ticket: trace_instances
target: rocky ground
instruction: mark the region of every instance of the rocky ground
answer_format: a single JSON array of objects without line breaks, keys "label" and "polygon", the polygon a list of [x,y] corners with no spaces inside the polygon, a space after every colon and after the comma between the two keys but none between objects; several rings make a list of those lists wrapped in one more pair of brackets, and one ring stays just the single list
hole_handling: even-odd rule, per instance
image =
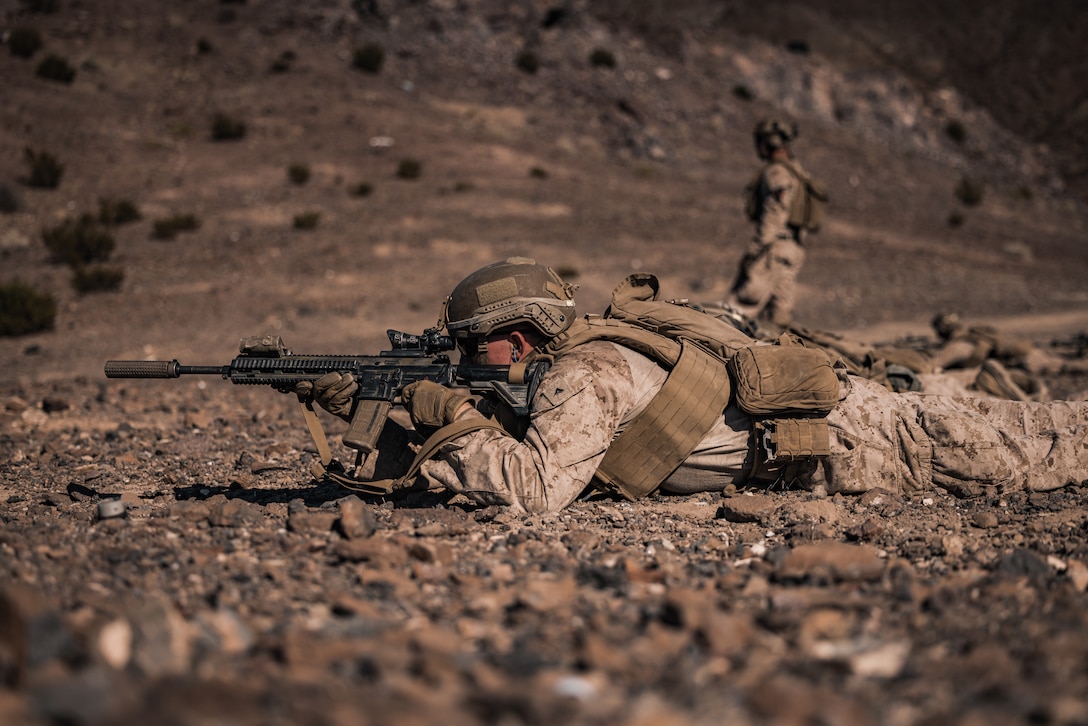
[{"label": "rocky ground", "polygon": [[[786,113],[803,124],[797,153],[830,184],[835,205],[802,273],[800,323],[878,342],[928,335],[932,314],[952,309],[1072,358],[1085,355],[1088,214],[1051,171],[1046,151],[1017,141],[949,88],[927,88],[875,66],[845,65],[850,45],[838,38],[834,62],[744,38],[687,33],[680,56],[577,9],[548,27],[544,4],[475,2],[373,3],[116,3],[71,3],[52,14],[27,13],[28,3],[0,3],[8,25],[31,22],[78,67],[70,86],[35,78],[34,63],[1,51],[0,151],[21,208],[0,216],[3,281],[21,280],[58,296],[56,329],[0,341],[0,722],[18,724],[297,724],[875,724],[1088,723],[1088,486],[960,500],[936,490],[910,499],[886,492],[831,498],[795,491],[739,491],[628,502],[591,498],[554,515],[524,517],[431,493],[377,499],[311,480],[306,468],[316,454],[293,400],[268,389],[233,386],[214,377],[159,381],[106,380],[105,359],[180,359],[185,365],[228,363],[242,335],[280,333],[297,352],[377,353],[389,327],[418,332],[436,320],[439,300],[468,271],[508,254],[535,255],[577,282],[584,311],[602,310],[611,287],[633,268],[657,272],[669,297],[720,300],[748,233],[737,195],[756,167],[747,133],[760,114]],[[125,280],[117,292],[77,295],[39,241],[42,231],[106,197],[133,199],[143,219],[112,230]],[[67,165],[56,191],[21,187],[23,147],[51,148]],[[206,121],[216,109],[239,115],[250,129],[240,143],[209,141]],[[201,227],[170,242],[152,238],[154,219],[191,211]],[[350,69],[351,49],[372,40],[390,49],[380,75]],[[953,193],[964,174],[986,180],[985,201],[965,208]],[[1071,374],[1047,379],[1054,397],[1083,398],[1088,379]],[[950,117],[971,119],[967,145],[953,144],[942,131]],[[524,47],[537,47],[543,63],[535,75],[516,70],[514,59]],[[584,61],[597,46],[616,52],[616,69],[593,68]],[[312,167],[307,184],[291,184],[284,170],[299,161]],[[320,211],[316,230],[292,228],[294,214]],[[399,161],[423,160],[419,179],[397,177]],[[294,53],[287,73],[267,70],[286,50]],[[360,181],[373,185],[365,198],[350,193]]]}]

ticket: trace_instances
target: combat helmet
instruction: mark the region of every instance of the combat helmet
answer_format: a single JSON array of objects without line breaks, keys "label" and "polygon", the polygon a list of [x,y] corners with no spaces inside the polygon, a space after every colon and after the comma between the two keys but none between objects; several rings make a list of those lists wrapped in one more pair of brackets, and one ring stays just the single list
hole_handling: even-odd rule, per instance
[{"label": "combat helmet", "polygon": [[799,130],[796,123],[775,118],[765,118],[758,122],[753,132],[757,146],[765,145],[772,150],[780,148],[791,142],[799,136]]},{"label": "combat helmet", "polygon": [[443,307],[441,323],[466,355],[475,355],[481,342],[494,331],[519,324],[528,324],[549,339],[566,330],[576,317],[573,295],[575,287],[564,282],[552,269],[525,257],[512,257],[483,267],[462,280],[447,298]]},{"label": "combat helmet", "polygon": [[941,339],[948,340],[953,337],[963,329],[963,324],[958,314],[954,312],[938,313],[932,320],[931,324],[934,330]]}]

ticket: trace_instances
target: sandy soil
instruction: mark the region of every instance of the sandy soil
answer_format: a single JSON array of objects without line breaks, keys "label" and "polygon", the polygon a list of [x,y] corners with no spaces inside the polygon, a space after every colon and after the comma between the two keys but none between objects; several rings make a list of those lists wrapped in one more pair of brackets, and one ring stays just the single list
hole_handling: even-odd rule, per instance
[{"label": "sandy soil", "polygon": [[[270,390],[235,386],[219,380],[115,381],[101,375],[105,359],[178,359],[186,365],[228,363],[242,335],[280,334],[296,352],[377,353],[389,327],[416,332],[435,322],[441,297],[470,270],[513,253],[534,256],[577,282],[583,311],[601,311],[621,277],[636,268],[658,273],[668,296],[711,302],[723,296],[748,233],[738,194],[757,167],[747,134],[757,116],[782,109],[764,97],[745,103],[729,92],[743,67],[800,69],[821,82],[856,75],[737,39],[691,39],[683,61],[657,55],[636,38],[588,19],[539,33],[543,67],[531,76],[512,64],[538,17],[490,3],[424,3],[376,22],[330,2],[307,10],[274,3],[112,4],[116,13],[76,6],[52,15],[8,15],[43,28],[48,50],[67,54],[79,71],[68,87],[34,77],[33,62],[0,52],[7,101],[0,110],[0,148],[22,208],[3,217],[3,277],[50,290],[60,301],[55,330],[0,342],[0,719],[6,723],[741,724],[1088,723],[1088,486],[960,500],[938,491],[910,499],[879,491],[847,499],[790,491],[740,491],[630,503],[595,497],[554,515],[525,517],[429,493],[374,500],[309,478],[314,447],[291,400]],[[975,150],[885,135],[808,114],[797,153],[829,183],[835,205],[802,273],[800,323],[872,342],[927,338],[932,315],[950,309],[1066,356],[1083,355],[1088,321],[1085,205],[1048,181],[1030,147],[987,136]],[[102,197],[133,199],[143,219],[114,229],[121,290],[80,296],[68,285],[71,269],[50,263],[39,234],[69,215],[95,210]],[[23,147],[49,148],[67,164],[58,190],[17,186]],[[239,142],[211,142],[206,128],[215,110],[238,115],[249,129]],[[373,39],[390,49],[380,75],[351,69],[351,49]],[[167,242],[152,238],[156,218],[195,213],[201,227]],[[962,207],[952,191],[965,172],[989,180],[981,206]],[[1083,375],[1049,377],[1051,395],[1076,398],[1088,387]],[[592,68],[583,60],[601,44],[618,52],[617,69]],[[295,214],[320,211],[316,230],[294,229]],[[397,177],[401,160],[422,161],[419,179]],[[292,185],[285,169],[308,163],[311,179]],[[1001,146],[1023,163],[1015,171],[994,161]],[[267,70],[286,50],[296,54],[286,74]],[[119,497],[124,516],[102,518],[100,506]],[[842,85],[843,105],[869,98]]]}]

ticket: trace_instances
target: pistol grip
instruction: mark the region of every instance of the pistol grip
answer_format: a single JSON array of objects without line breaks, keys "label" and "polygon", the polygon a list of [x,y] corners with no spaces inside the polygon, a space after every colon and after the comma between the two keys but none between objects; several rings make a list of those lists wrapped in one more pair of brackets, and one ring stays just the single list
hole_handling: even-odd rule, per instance
[{"label": "pistol grip", "polygon": [[359,399],[348,428],[341,440],[345,446],[355,449],[367,455],[376,449],[377,441],[383,429],[392,405],[389,401],[373,400]]}]

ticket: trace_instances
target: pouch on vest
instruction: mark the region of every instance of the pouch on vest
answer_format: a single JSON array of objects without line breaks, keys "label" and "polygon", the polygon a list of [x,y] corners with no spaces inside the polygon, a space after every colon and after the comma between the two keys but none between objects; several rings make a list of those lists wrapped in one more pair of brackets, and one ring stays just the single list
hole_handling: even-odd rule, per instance
[{"label": "pouch on vest", "polygon": [[760,445],[769,463],[784,462],[817,456],[826,456],[830,454],[830,442],[829,425],[824,417],[818,418],[778,418],[761,420],[755,424]]},{"label": "pouch on vest", "polygon": [[755,480],[790,483],[806,472],[814,470],[817,458],[830,455],[830,428],[826,418],[821,416],[808,418],[774,418],[759,420],[754,423],[755,449],[755,463],[749,477]]},{"label": "pouch on vest", "polygon": [[822,226],[826,212],[825,208],[829,200],[829,195],[823,183],[811,176],[802,172],[794,164],[787,162],[778,162],[787,168],[800,182],[800,188],[793,198],[789,212],[788,224],[814,233],[819,231]]},{"label": "pouch on vest", "polygon": [[840,386],[829,356],[822,350],[789,345],[757,345],[741,350],[729,360],[728,367],[733,379],[738,407],[755,417],[793,413],[809,414],[830,412],[839,401]]}]

